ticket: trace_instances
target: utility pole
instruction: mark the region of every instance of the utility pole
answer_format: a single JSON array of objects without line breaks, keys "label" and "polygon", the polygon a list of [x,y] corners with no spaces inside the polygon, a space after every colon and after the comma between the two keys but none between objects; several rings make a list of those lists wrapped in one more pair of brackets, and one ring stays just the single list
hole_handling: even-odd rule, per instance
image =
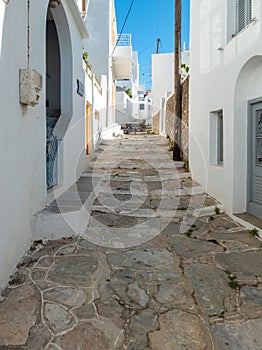
[{"label": "utility pole", "polygon": [[159,52],[160,44],[160,38],[158,38],[157,41],[157,45],[156,54],[160,53]]},{"label": "utility pole", "polygon": [[181,61],[180,63],[181,57],[181,0],[175,0],[175,43],[174,66],[174,84],[175,106],[174,131],[174,139],[173,160],[177,161],[181,160],[182,152],[181,148],[182,120],[182,97],[181,74]]}]

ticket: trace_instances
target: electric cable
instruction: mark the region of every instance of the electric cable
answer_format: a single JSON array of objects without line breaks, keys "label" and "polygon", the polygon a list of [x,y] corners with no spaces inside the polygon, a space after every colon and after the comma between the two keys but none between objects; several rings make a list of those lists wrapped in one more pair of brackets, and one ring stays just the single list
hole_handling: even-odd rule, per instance
[{"label": "electric cable", "polygon": [[157,14],[156,29],[156,38],[158,38],[159,30],[159,22],[160,8],[160,0],[158,0],[157,6],[158,4]]},{"label": "electric cable", "polygon": [[126,16],[124,22],[120,31],[120,35],[119,33],[118,38],[112,52],[111,56],[113,55],[117,45],[123,32],[125,26],[127,21],[130,14],[135,0],[132,0],[128,11]]},{"label": "electric cable", "polygon": [[140,56],[146,51],[152,47],[155,43],[155,39],[151,44],[140,52],[139,55]]}]

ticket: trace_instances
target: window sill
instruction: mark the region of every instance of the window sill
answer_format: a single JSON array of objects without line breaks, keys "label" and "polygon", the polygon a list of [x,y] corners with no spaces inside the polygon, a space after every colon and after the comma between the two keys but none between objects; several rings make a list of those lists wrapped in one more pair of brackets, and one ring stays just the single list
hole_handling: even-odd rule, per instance
[{"label": "window sill", "polygon": [[230,41],[246,30],[248,27],[249,29],[251,25],[253,25],[258,22],[258,19],[255,17],[253,17],[247,25],[239,31],[234,34],[232,34],[232,38],[228,40],[228,42]]},{"label": "window sill", "polygon": [[224,166],[224,164],[220,163],[222,164],[217,164],[211,163],[210,165],[214,167],[223,168]]}]

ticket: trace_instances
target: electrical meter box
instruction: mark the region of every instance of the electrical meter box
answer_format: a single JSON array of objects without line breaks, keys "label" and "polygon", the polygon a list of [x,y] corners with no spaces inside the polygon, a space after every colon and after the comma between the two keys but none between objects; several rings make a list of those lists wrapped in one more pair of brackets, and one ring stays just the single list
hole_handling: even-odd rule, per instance
[{"label": "electrical meter box", "polygon": [[19,81],[20,99],[20,103],[24,105],[34,106],[38,104],[39,102],[40,96],[40,92],[42,89],[42,77],[39,72],[38,72],[34,69],[20,69],[19,76]]}]

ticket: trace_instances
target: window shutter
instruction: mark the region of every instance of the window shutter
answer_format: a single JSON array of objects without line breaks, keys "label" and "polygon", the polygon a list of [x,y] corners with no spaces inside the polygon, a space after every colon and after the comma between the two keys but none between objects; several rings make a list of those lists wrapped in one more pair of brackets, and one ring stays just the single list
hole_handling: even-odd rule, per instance
[{"label": "window shutter", "polygon": [[252,1],[254,0],[248,0],[248,22],[250,22],[251,21],[253,16],[252,15]]},{"label": "window shutter", "polygon": [[252,0],[237,0],[237,26],[236,31],[239,32],[246,26],[249,24],[252,19]]},{"label": "window shutter", "polygon": [[246,25],[246,6],[246,0],[238,0],[237,3],[237,30],[238,32],[242,30]]}]

